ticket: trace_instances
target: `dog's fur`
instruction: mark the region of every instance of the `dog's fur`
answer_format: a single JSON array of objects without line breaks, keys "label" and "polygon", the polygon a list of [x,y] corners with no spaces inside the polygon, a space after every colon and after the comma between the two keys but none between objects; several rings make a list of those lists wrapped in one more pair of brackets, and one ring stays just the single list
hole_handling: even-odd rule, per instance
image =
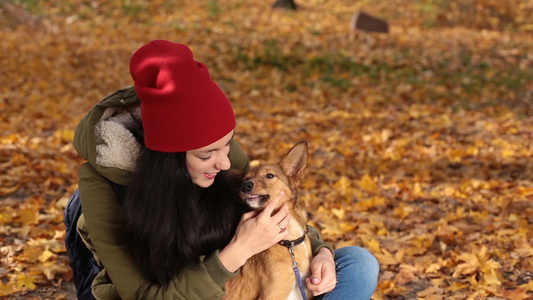
[{"label": "dog's fur", "polygon": [[[284,202],[288,204],[291,217],[290,225],[284,230],[289,230],[289,235],[284,239],[289,240],[295,240],[301,237],[306,231],[307,214],[304,205],[298,196],[297,185],[302,177],[308,158],[308,146],[306,141],[300,141],[276,164],[260,166],[253,169],[246,175],[240,193],[241,197],[253,210],[260,211],[282,191],[285,191],[279,206],[274,210],[275,214]],[[240,269],[240,273],[226,284],[227,293],[223,300],[269,300],[302,299],[298,287],[295,274],[292,268],[292,258],[287,247],[278,244],[250,258]],[[310,267],[312,256],[310,238],[306,235],[304,242],[293,248],[304,286],[306,277],[311,276]],[[312,294],[307,290],[308,299],[312,299]]]}]

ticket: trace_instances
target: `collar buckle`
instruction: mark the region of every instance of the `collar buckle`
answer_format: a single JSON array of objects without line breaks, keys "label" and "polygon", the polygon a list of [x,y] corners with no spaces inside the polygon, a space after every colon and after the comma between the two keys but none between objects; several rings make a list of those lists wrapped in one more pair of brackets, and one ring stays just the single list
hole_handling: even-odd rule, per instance
[{"label": "collar buckle", "polygon": [[277,244],[279,244],[287,248],[291,248],[302,243],[305,239],[306,235],[305,232],[300,238],[293,240],[282,240]]}]

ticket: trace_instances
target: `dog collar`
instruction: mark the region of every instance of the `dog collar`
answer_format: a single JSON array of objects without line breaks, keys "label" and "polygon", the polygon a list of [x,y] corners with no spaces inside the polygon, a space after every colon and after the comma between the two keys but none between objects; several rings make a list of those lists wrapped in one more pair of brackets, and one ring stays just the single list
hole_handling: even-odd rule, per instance
[{"label": "dog collar", "polygon": [[300,238],[293,240],[282,240],[278,243],[281,245],[288,248],[301,244],[305,239],[306,234],[304,233]]}]

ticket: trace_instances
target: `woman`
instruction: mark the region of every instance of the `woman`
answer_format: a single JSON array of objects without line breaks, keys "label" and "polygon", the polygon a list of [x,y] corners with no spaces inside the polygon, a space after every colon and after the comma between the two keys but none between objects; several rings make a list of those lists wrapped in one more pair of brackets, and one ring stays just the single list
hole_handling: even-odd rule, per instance
[{"label": "woman", "polygon": [[[248,258],[268,248],[286,237],[288,231],[284,230],[290,220],[286,206],[271,216],[272,206],[259,214],[248,212],[237,197],[235,178],[226,171],[230,168],[248,171],[248,160],[234,139],[235,117],[228,99],[212,79],[205,65],[195,60],[188,46],[155,39],[135,52],[130,61],[130,71],[135,85],[112,93],[95,106],[77,126],[74,144],[79,154],[88,161],[79,170],[79,192],[83,211],[77,223],[78,233],[94,256],[100,271],[92,283],[92,293],[96,299],[219,299],[224,297],[224,284],[235,275]],[[361,248],[351,247],[336,250],[324,243],[316,231],[310,232],[314,256],[311,279],[306,284],[315,295],[327,293],[324,298],[349,299],[369,298],[376,286],[378,266],[374,257]]]}]

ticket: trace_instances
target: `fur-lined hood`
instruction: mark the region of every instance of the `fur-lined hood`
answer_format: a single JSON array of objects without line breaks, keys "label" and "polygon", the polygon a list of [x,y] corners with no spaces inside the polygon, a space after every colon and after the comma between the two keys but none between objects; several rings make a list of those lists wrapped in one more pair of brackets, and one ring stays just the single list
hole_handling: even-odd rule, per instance
[{"label": "fur-lined hood", "polygon": [[140,102],[133,87],[127,87],[111,94],[94,106],[77,126],[74,139],[74,146],[80,156],[87,160],[101,175],[114,182],[123,185],[127,185],[135,169],[135,163],[140,152],[141,146],[137,139],[142,140],[142,128],[140,108]]}]

